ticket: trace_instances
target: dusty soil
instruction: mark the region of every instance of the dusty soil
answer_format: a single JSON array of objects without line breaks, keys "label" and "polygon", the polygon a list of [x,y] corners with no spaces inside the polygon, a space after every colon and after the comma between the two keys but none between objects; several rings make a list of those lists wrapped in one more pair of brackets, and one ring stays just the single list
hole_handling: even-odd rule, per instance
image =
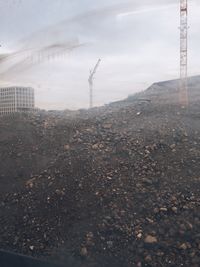
[{"label": "dusty soil", "polygon": [[[200,102],[200,91],[190,89],[191,100],[188,108],[183,108],[175,101],[171,101],[160,89],[162,85],[133,97],[101,108],[73,113],[64,112],[58,113],[44,113],[26,116],[16,116],[12,119],[4,118],[0,120],[1,131],[0,136],[1,175],[0,218],[0,248],[18,252],[74,266],[192,266],[196,267],[200,265]],[[170,99],[176,99],[178,94],[172,94]]]}]

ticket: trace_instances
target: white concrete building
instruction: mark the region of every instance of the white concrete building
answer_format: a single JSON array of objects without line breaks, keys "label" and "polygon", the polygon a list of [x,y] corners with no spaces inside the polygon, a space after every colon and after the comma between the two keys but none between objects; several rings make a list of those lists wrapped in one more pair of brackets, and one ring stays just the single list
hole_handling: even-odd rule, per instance
[{"label": "white concrete building", "polygon": [[4,115],[19,112],[30,112],[34,110],[35,103],[34,96],[34,89],[29,87],[6,87],[4,88],[0,88],[0,115]]}]

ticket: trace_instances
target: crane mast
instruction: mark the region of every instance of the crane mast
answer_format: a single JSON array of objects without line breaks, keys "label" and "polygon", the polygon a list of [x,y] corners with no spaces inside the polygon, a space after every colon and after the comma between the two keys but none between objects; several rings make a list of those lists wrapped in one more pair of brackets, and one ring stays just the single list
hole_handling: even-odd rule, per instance
[{"label": "crane mast", "polygon": [[98,68],[101,61],[101,59],[99,59],[95,66],[93,70],[90,70],[90,73],[88,81],[89,83],[89,92],[90,96],[89,99],[90,97],[89,103],[89,107],[92,108],[93,106],[93,86],[94,76],[97,70],[97,68]]},{"label": "crane mast", "polygon": [[188,94],[187,73],[188,53],[187,49],[188,47],[188,17],[187,19],[188,11],[188,5],[187,0],[180,0],[180,97],[181,105],[183,106],[187,106],[188,104]]}]

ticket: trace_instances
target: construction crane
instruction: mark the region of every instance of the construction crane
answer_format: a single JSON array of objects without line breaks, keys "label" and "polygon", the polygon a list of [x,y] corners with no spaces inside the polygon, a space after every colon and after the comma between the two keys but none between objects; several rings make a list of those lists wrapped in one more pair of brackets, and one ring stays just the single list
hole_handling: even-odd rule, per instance
[{"label": "construction crane", "polygon": [[187,0],[180,0],[180,101],[182,106],[187,106],[188,104],[188,86],[187,82],[188,82],[187,72],[187,68],[188,58],[187,60],[188,54],[187,50],[188,46],[188,21],[187,17],[188,13],[188,5]]},{"label": "construction crane", "polygon": [[90,70],[90,73],[88,81],[89,83],[89,96],[90,94],[89,99],[89,107],[92,108],[93,106],[93,86],[94,76],[101,61],[101,59],[99,59],[95,66],[93,70]]}]

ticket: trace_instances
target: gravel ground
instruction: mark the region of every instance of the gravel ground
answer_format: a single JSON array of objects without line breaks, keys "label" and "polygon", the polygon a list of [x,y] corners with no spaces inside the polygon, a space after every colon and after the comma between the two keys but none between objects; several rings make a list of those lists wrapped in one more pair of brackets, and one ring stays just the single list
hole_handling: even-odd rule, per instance
[{"label": "gravel ground", "polygon": [[[51,113],[42,113],[29,116],[21,115],[13,119],[5,118],[0,120],[2,131],[0,135],[1,159],[1,168],[4,173],[1,177],[2,191],[0,198],[0,248],[38,257],[75,266],[162,266],[200,266],[200,100],[200,92],[195,91],[195,98],[186,109],[167,98],[164,102],[166,95],[160,94],[160,88],[156,91],[148,90],[144,93],[120,102],[90,111]],[[6,160],[6,168],[4,164],[4,156]],[[178,96],[174,94],[173,99]]]}]

